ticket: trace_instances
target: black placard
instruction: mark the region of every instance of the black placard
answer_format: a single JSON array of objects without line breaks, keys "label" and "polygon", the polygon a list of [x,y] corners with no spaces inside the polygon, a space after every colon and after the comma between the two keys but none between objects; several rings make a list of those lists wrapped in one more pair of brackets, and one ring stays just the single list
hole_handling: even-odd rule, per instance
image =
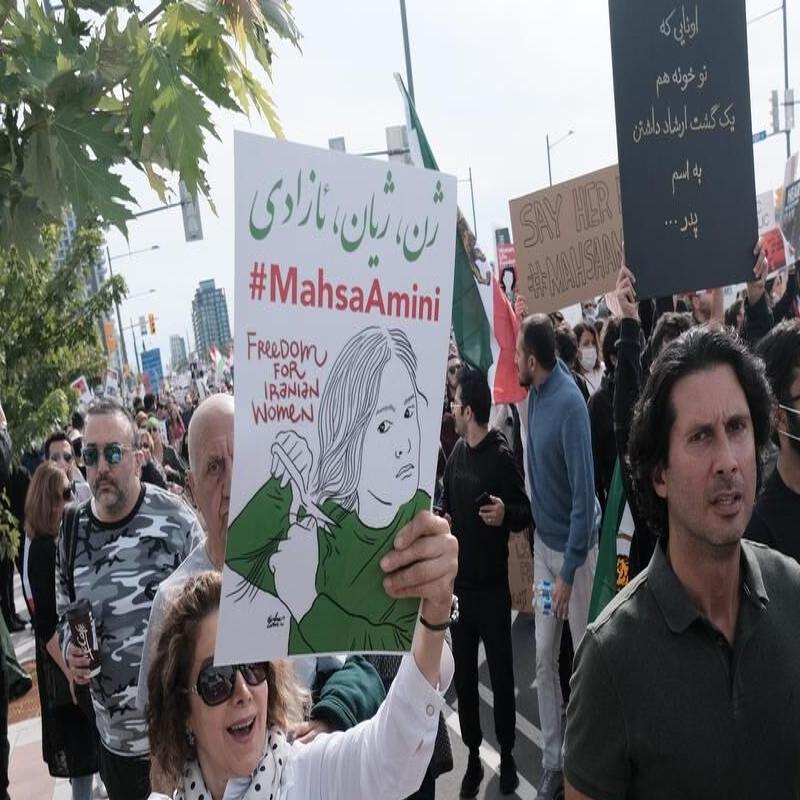
[{"label": "black placard", "polygon": [[752,275],[757,228],[749,87],[745,0],[705,0],[675,4],[674,0],[609,0],[610,24],[626,262],[636,274],[639,297],[656,297],[689,290],[708,289],[748,280]]}]

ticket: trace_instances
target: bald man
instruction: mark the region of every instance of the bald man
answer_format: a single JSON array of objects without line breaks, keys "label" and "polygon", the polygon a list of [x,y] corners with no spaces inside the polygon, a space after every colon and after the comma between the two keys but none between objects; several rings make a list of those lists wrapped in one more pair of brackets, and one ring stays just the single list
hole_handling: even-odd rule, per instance
[{"label": "bald man", "polygon": [[188,429],[189,471],[187,478],[188,495],[200,517],[206,536],[190,553],[169,578],[160,583],[153,602],[145,638],[137,691],[137,707],[144,712],[147,699],[147,681],[151,662],[170,597],[181,588],[190,577],[206,571],[221,571],[224,562],[233,460],[234,432],[234,397],[226,394],[214,394],[200,405],[193,415]]}]

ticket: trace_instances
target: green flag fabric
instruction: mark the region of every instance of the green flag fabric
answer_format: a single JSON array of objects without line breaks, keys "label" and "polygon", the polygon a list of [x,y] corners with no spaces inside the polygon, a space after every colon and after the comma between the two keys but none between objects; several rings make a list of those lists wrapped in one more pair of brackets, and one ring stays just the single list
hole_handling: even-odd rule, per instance
[{"label": "green flag fabric", "polygon": [[[486,374],[494,361],[491,346],[491,328],[475,280],[485,283],[491,276],[480,275],[470,254],[476,246],[475,237],[459,209],[456,230],[456,235],[452,327],[460,357]],[[420,159],[424,168],[438,170],[438,166],[411,100],[400,75],[394,75],[405,101],[409,138],[414,139],[412,153]]]},{"label": "green flag fabric", "polygon": [[620,462],[617,459],[608,496],[605,512],[602,523],[600,546],[589,609],[588,622],[593,622],[599,614],[616,594],[618,590],[617,565],[618,557],[618,533],[626,502]]}]

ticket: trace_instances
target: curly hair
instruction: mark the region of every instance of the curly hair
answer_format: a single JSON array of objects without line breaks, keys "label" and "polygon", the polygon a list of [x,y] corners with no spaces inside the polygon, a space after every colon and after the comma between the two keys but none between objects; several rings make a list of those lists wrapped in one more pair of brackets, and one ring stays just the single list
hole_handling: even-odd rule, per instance
[{"label": "curly hair", "polygon": [[653,486],[653,477],[658,468],[668,465],[671,430],[676,418],[676,412],[671,400],[673,387],[683,378],[726,364],[732,368],[747,400],[754,432],[757,469],[757,489],[760,484],[762,463],[770,432],[771,389],[766,379],[763,362],[748,351],[744,344],[731,332],[702,326],[691,329],[667,345],[653,363],[649,376],[634,411],[628,447],[628,462],[639,507],[647,522],[654,531],[666,537],[668,533],[668,514],[666,501],[657,495]]},{"label": "curly hair", "polygon": [[[146,713],[148,725],[151,754],[164,778],[174,787],[178,785],[186,764],[196,756],[186,735],[190,709],[188,689],[201,625],[207,616],[219,608],[221,592],[221,574],[209,571],[191,578],[171,603],[158,640],[155,656],[148,675],[148,703]],[[268,692],[267,726],[276,726],[285,731],[289,725],[304,720],[309,694],[298,686],[291,663],[287,660],[266,663]]]}]

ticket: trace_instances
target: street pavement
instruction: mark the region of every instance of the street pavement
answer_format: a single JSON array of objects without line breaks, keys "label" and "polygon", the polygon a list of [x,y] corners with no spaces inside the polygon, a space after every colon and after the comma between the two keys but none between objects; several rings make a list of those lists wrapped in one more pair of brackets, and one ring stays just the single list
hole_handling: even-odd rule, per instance
[{"label": "street pavement", "polygon": [[[479,800],[495,800],[508,797],[517,797],[523,800],[533,800],[541,775],[542,739],[539,725],[538,702],[536,690],[534,623],[533,615],[512,612],[512,633],[517,717],[515,755],[521,784],[514,795],[508,796],[500,794],[499,781],[500,753],[494,730],[493,701],[488,667],[482,645],[479,654],[479,693],[481,700],[480,718],[484,740],[480,750],[485,774],[478,795]],[[446,717],[454,755],[454,770],[437,779],[436,796],[444,800],[456,800],[459,796],[460,783],[467,766],[468,751],[460,737],[455,690],[451,687],[447,695]]]},{"label": "street pavement", "polygon": [[[515,755],[520,777],[520,785],[514,797],[524,800],[534,800],[541,773],[541,735],[536,694],[533,615],[512,612],[512,631],[517,709],[517,730]],[[71,793],[68,781],[51,779],[41,758],[41,723],[39,717],[9,726],[11,800],[69,800]],[[506,797],[499,790],[499,748],[494,731],[492,694],[487,662],[481,645],[479,657],[480,669],[481,724],[484,738],[481,753],[485,774],[478,796],[479,800],[496,800]],[[459,795],[460,782],[466,769],[468,752],[460,737],[455,691],[451,688],[447,695],[445,715],[453,751],[454,769],[437,780],[436,795],[440,800],[456,800]],[[35,658],[33,634],[29,626],[24,632],[12,634],[12,639],[19,662],[24,663]],[[28,619],[19,581],[19,576],[15,576],[15,597],[17,611],[24,619]]]}]

